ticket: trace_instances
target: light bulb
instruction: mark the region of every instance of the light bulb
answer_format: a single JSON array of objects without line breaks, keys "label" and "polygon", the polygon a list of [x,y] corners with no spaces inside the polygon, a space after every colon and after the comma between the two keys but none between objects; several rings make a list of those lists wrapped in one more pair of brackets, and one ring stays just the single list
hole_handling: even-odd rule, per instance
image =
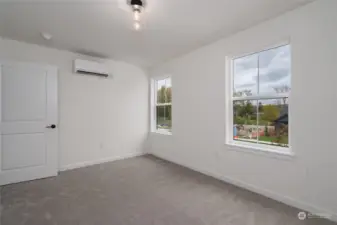
[{"label": "light bulb", "polygon": [[136,21],[140,21],[140,11],[138,10],[134,10],[133,14],[134,12],[134,20]]},{"label": "light bulb", "polygon": [[135,23],[134,21],[134,29],[137,31],[141,29],[141,24],[140,23],[136,21]]}]

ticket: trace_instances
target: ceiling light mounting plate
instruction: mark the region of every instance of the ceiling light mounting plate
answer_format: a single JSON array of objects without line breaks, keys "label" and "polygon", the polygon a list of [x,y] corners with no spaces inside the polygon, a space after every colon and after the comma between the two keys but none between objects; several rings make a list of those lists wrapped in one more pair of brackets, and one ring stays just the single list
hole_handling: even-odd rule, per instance
[{"label": "ceiling light mounting plate", "polygon": [[143,7],[143,1],[141,0],[131,0],[130,3],[130,4],[134,9],[138,9]]}]

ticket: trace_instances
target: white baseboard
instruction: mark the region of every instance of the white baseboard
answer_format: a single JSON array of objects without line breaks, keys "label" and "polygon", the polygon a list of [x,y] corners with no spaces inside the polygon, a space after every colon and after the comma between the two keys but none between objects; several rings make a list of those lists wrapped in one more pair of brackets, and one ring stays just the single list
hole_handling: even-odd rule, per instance
[{"label": "white baseboard", "polygon": [[62,166],[59,169],[59,171],[63,171],[75,169],[85,167],[103,163],[116,161],[139,156],[147,154],[142,152],[136,152],[138,153],[134,153],[121,156],[113,157],[109,158],[105,158],[97,160],[92,161],[88,161],[76,163]]},{"label": "white baseboard", "polygon": [[195,171],[206,175],[233,185],[242,188],[256,193],[277,201],[296,208],[300,209],[304,211],[309,212],[315,215],[323,215],[329,217],[328,219],[332,221],[337,222],[337,214],[325,209],[318,207],[312,205],[286,196],[281,195],[272,191],[261,188],[251,184],[228,177],[208,171],[202,170],[186,164],[184,163],[178,162],[169,158],[159,155],[155,153],[151,152],[151,154],[157,157],[177,164]]}]

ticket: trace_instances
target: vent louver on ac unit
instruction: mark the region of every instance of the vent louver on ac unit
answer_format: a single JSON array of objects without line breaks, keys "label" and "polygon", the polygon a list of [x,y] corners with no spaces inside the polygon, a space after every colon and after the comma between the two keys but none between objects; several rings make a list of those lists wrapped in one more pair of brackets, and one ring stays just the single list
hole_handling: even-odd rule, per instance
[{"label": "vent louver on ac unit", "polygon": [[82,70],[77,70],[76,73],[86,75],[91,75],[98,76],[107,77],[110,75],[108,74],[99,73],[95,72],[91,72]]},{"label": "vent louver on ac unit", "polygon": [[74,69],[75,73],[87,75],[91,75],[105,77],[109,77],[110,74],[109,73],[108,69],[105,65],[105,64],[92,61],[77,59],[75,60],[74,61]]}]

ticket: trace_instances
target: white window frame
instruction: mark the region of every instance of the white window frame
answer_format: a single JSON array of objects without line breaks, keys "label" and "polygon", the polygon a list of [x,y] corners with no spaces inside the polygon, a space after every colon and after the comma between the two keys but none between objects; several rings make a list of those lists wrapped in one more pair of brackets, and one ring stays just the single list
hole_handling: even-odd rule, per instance
[{"label": "white window frame", "polygon": [[173,93],[171,103],[157,103],[157,91],[158,87],[157,85],[157,81],[162,80],[169,79],[167,78],[171,79],[171,88],[172,86],[172,77],[168,75],[164,75],[166,76],[162,76],[156,77],[151,79],[151,110],[152,114],[151,119],[151,132],[154,133],[166,135],[172,135],[172,130],[171,132],[164,129],[159,130],[158,128],[157,130],[157,106],[172,106],[173,98]]},{"label": "white window frame", "polygon": [[[257,94],[252,96],[237,97],[233,97],[234,83],[234,60],[240,58],[247,56],[287,45],[291,45],[289,41],[283,42],[276,45],[270,46],[266,48],[260,49],[250,53],[227,57],[226,58],[226,104],[225,109],[226,107],[225,143],[230,149],[239,150],[252,150],[252,152],[261,152],[274,153],[284,155],[293,156],[294,154],[291,148],[291,110],[290,112],[291,104],[291,93],[278,93],[265,95],[261,95]],[[281,99],[287,97],[289,106],[288,107],[289,132],[288,143],[288,147],[284,147],[273,145],[269,145],[256,143],[252,143],[235,140],[233,138],[233,128],[234,124],[233,117],[233,102],[237,100],[253,100],[276,99]],[[292,62],[292,56],[291,59]]]}]

